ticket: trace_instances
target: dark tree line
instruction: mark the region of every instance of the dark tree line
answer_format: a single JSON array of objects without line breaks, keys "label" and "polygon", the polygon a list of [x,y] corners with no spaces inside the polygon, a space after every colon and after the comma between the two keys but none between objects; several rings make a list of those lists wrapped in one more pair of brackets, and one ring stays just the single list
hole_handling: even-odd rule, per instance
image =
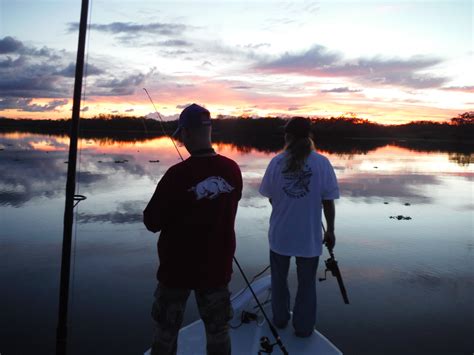
[{"label": "dark tree line", "polygon": [[[465,112],[447,122],[418,121],[400,125],[382,125],[355,117],[312,118],[313,135],[318,147],[323,150],[334,149],[343,151],[364,152],[391,143],[417,150],[434,150],[438,148],[444,151],[464,152],[473,150],[474,124],[474,112]],[[234,144],[243,149],[257,149],[263,151],[276,151],[282,148],[284,143],[283,128],[287,120],[273,117],[257,118],[230,117],[213,119],[213,141]],[[84,138],[108,138],[126,141],[136,141],[170,134],[177,128],[177,121],[168,121],[162,122],[152,119],[140,117],[125,117],[117,115],[101,115],[91,118],[80,120],[80,135]],[[70,128],[70,120],[20,120],[0,118],[0,131],[9,132],[15,131],[67,135]]]}]

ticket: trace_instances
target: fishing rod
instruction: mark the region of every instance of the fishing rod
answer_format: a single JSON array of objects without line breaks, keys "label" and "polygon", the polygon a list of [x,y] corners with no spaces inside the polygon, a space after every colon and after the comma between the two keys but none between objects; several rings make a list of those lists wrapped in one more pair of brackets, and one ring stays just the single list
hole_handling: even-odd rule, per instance
[{"label": "fishing rod", "polygon": [[[243,270],[234,255],[234,261],[239,269],[244,279],[256,302],[266,321],[269,326],[270,330],[276,341],[276,343],[272,344],[269,341],[267,337],[262,337],[260,340],[260,344],[264,353],[272,353],[274,345],[278,345],[284,355],[288,355],[289,354],[284,345],[276,329],[271,322],[268,317],[264,309],[254,291]],[[259,355],[263,352],[259,351]]]},{"label": "fishing rod", "polygon": [[[282,341],[276,329],[271,322],[265,312],[264,309],[254,291],[244,272],[235,256],[232,257],[237,266],[253,296],[269,327],[271,332],[275,339],[276,343],[270,344],[267,337],[262,337],[260,340],[260,344],[264,353],[271,353],[274,345],[278,345],[284,355],[289,355],[289,354],[282,342]],[[164,135],[169,137],[171,140],[182,161],[184,160],[179,151],[172,137],[167,134],[162,123],[160,125],[163,131]],[[158,112],[155,106],[151,97],[145,87],[143,89],[146,93],[156,112],[162,122],[161,116]],[[258,353],[261,354],[261,351]]]},{"label": "fishing rod", "polygon": [[[168,135],[165,130],[163,124],[163,120],[161,116],[157,110],[153,101],[146,88],[143,88],[143,89],[147,95],[150,101],[153,106],[155,111],[159,118],[159,122],[162,130],[165,136],[169,136],[179,156],[182,161],[184,160],[179,150],[171,136]],[[145,128],[146,130],[146,125]]]},{"label": "fishing rod", "polygon": [[[323,278],[319,278],[319,281],[325,281],[327,272],[330,271],[333,276],[336,277],[343,300],[345,304],[349,304],[349,299],[343,282],[342,275],[339,268],[338,263],[334,255],[333,249],[326,244],[330,257],[324,262],[326,267]],[[325,226],[321,222],[324,233],[326,233]]]}]

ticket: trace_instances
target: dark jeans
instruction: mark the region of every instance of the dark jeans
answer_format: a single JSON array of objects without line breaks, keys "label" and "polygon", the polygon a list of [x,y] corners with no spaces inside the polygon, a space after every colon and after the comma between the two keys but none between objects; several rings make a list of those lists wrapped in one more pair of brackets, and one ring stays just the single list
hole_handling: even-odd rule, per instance
[{"label": "dark jeans", "polygon": [[[293,311],[293,326],[297,335],[306,336],[312,334],[316,321],[317,302],[316,293],[316,276],[319,259],[319,256],[310,258],[302,257],[296,257],[298,286]],[[270,251],[272,302],[273,322],[278,327],[285,327],[290,318],[290,294],[287,281],[291,256],[286,256]]]},{"label": "dark jeans", "polygon": [[[159,283],[155,292],[155,300],[152,309],[152,316],[155,321],[155,327],[151,355],[175,355],[177,351],[177,338],[182,322],[187,300],[191,291],[190,289],[182,289],[170,288]],[[205,326],[207,343],[207,355],[231,355],[231,346],[228,322],[233,317],[233,312],[230,301],[230,294],[227,287],[199,290],[194,290],[200,316]]]}]

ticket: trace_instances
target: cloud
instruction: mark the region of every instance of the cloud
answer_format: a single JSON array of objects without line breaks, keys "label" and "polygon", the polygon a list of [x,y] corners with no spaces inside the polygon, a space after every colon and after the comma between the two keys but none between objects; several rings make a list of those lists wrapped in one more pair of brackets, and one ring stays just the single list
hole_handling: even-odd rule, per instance
[{"label": "cloud", "polygon": [[43,105],[33,104],[31,98],[4,98],[0,100],[0,110],[11,109],[15,109],[19,111],[30,112],[44,112],[53,111],[62,106],[68,104],[68,99],[63,99],[53,100]]},{"label": "cloud", "polygon": [[248,90],[253,88],[251,86],[239,85],[237,86],[233,86],[230,88],[237,90]]},{"label": "cloud", "polygon": [[7,57],[6,59],[2,60],[0,60],[0,69],[5,68],[16,68],[21,66],[25,64],[25,58],[22,56],[19,57],[13,60],[11,57]]},{"label": "cloud", "polygon": [[272,44],[268,43],[264,42],[266,43],[259,43],[255,44],[249,43],[251,44],[244,45],[244,48],[254,49],[258,49],[264,47],[270,47],[271,45]]},{"label": "cloud", "polygon": [[318,69],[317,72],[324,76],[347,77],[353,77],[362,82],[368,82],[373,84],[402,86],[417,89],[438,87],[447,82],[449,78],[443,77],[438,77],[427,74],[418,73],[419,71],[428,69],[436,65],[441,63],[441,59],[415,56],[409,59],[388,59],[378,58],[366,59],[362,58],[352,62],[348,62]]},{"label": "cloud", "polygon": [[276,59],[259,64],[257,68],[277,73],[308,73],[319,70],[325,66],[333,64],[340,60],[341,56],[338,54],[329,52],[326,47],[319,45],[315,45],[308,50],[302,53],[296,54],[285,53]]},{"label": "cloud", "polygon": [[[47,47],[43,47],[39,49],[32,47],[26,46],[20,41],[10,36],[7,36],[0,40],[0,54],[22,54],[27,55],[48,57],[53,56],[53,50]],[[55,60],[61,57],[58,55],[54,55]]]},{"label": "cloud", "polygon": [[165,57],[176,58],[176,57],[185,55],[192,54],[191,52],[183,50],[162,50],[164,51],[160,51],[160,54]]},{"label": "cloud", "polygon": [[326,93],[345,93],[349,92],[350,93],[356,92],[360,92],[363,90],[355,89],[350,89],[347,87],[337,87],[339,88],[335,88],[326,90],[321,90],[321,92]]},{"label": "cloud", "polygon": [[461,92],[470,93],[474,93],[474,86],[452,86],[450,87],[445,87],[441,88],[442,90],[451,91]]},{"label": "cloud", "polygon": [[408,59],[388,58],[360,58],[353,60],[344,59],[341,54],[329,51],[325,46],[315,45],[303,52],[292,54],[286,52],[276,59],[260,61],[255,67],[255,69],[278,74],[296,74],[319,77],[341,77],[352,78],[360,83],[380,85],[392,85],[418,89],[439,87],[449,80],[445,77],[435,76],[421,72],[442,63],[441,59],[437,58],[418,56],[414,56]]},{"label": "cloud", "polygon": [[[7,36],[0,41],[0,48],[9,55],[0,55],[0,97],[20,98],[24,100],[17,101],[20,111],[43,112],[55,110],[64,101],[53,101],[46,105],[32,105],[30,101],[24,101],[33,98],[50,98],[59,99],[71,97],[74,84],[75,69],[74,54],[64,51],[53,50],[46,47],[39,49],[25,45],[20,41]],[[94,78],[88,84],[92,89],[88,94],[98,96],[115,96],[130,95],[134,93],[136,87],[144,82],[147,76],[153,74],[153,68],[148,74],[142,73],[123,73],[121,78],[107,72],[100,67],[105,67],[109,64],[105,61],[99,67],[90,62],[85,68],[87,76]],[[10,109],[12,101],[3,101],[2,106],[6,109],[7,103]]]},{"label": "cloud", "polygon": [[[149,74],[138,73],[129,75],[122,79],[114,78],[106,80],[102,80],[96,83],[95,88],[91,93],[91,95],[110,96],[119,96],[130,95],[134,93],[137,86],[142,86],[142,85]],[[107,90],[100,90],[105,89]]]},{"label": "cloud", "polygon": [[0,54],[13,53],[14,53],[18,52],[24,48],[23,44],[22,42],[15,39],[12,37],[8,36],[1,39],[0,40]]},{"label": "cloud", "polygon": [[[91,24],[89,29],[101,32],[115,34],[122,34],[137,35],[144,33],[167,35],[180,35],[188,26],[181,24],[157,23],[159,22],[145,24],[141,24],[130,22],[114,22],[107,24]],[[78,30],[78,23],[68,23],[68,32],[76,33]]]},{"label": "cloud", "polygon": [[188,47],[193,45],[189,42],[182,40],[169,40],[165,41],[159,42],[157,44],[162,46],[175,47],[183,47],[185,46]]},{"label": "cloud", "polygon": [[129,112],[134,112],[134,109],[133,108],[129,109],[126,110],[124,111],[128,113]]},{"label": "cloud", "polygon": [[176,106],[177,109],[183,109],[191,105],[193,103],[187,103],[185,104],[181,104]]},{"label": "cloud", "polygon": [[25,59],[24,63],[18,66],[5,68],[0,68],[0,96],[27,97],[59,98],[60,97],[70,96],[72,91],[71,84],[62,81],[60,76],[56,75],[56,66],[48,63],[34,63]]},{"label": "cloud", "polygon": [[[74,62],[70,62],[68,66],[61,70],[55,74],[60,75],[66,77],[71,77],[71,78],[75,77],[75,73],[76,65]],[[92,64],[87,64],[85,67],[84,71],[84,75],[90,76],[103,74],[104,72],[103,70]]]},{"label": "cloud", "polygon": [[64,65],[63,61],[72,59],[73,55],[64,51],[57,51],[44,47],[40,49],[34,47],[26,46],[20,41],[11,37],[6,37],[0,40],[0,47],[2,52],[6,57],[0,57],[0,96],[5,97],[13,97],[30,98],[34,97],[51,98],[59,98],[70,96],[72,84],[70,80],[65,80],[59,75],[57,75],[57,68]]},{"label": "cloud", "polygon": [[319,12],[320,8],[320,2],[318,1],[309,1],[306,5],[305,10],[306,12],[314,15],[315,14]]}]

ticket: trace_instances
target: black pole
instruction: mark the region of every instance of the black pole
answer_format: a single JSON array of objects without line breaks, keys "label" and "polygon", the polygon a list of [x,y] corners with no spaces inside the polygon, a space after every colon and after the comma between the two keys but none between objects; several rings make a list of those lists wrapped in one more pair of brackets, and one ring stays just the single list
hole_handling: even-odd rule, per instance
[{"label": "black pole", "polygon": [[56,344],[56,355],[62,355],[66,354],[67,346],[67,322],[70,274],[70,263],[73,222],[74,194],[75,196],[77,146],[79,122],[83,72],[84,66],[84,57],[86,37],[89,0],[82,0],[77,57],[76,65],[71,128],[70,135],[70,142],[67,177],[63,237],[61,270],[59,304],[59,309]]}]

